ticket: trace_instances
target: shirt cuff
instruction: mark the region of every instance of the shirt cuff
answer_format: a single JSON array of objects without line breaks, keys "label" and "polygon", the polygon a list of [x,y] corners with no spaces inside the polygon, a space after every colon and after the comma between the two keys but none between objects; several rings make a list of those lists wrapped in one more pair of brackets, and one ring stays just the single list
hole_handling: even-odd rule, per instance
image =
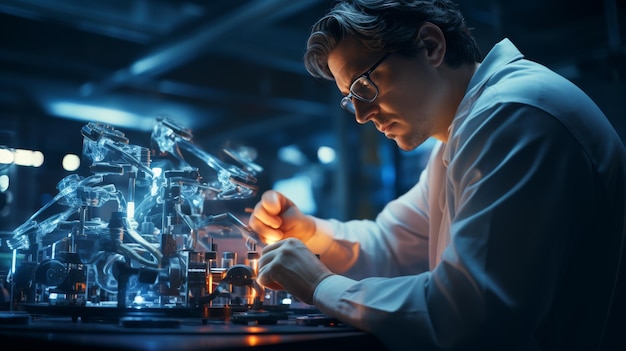
[{"label": "shirt cuff", "polygon": [[336,309],[339,303],[340,298],[346,290],[356,283],[356,281],[341,275],[331,275],[320,282],[314,292],[313,300],[315,305],[321,312],[330,317],[337,318],[337,313]]}]

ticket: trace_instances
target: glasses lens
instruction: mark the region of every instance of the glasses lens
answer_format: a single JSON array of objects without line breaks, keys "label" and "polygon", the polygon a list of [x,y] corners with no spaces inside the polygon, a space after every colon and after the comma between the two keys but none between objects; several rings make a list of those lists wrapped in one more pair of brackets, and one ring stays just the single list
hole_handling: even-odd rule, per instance
[{"label": "glasses lens", "polygon": [[355,109],[350,95],[343,97],[340,103],[340,106],[345,110],[349,112],[354,114],[355,113]]},{"label": "glasses lens", "polygon": [[370,79],[364,76],[361,76],[353,82],[350,91],[357,99],[368,102],[371,102],[375,100],[378,94],[378,89]]}]

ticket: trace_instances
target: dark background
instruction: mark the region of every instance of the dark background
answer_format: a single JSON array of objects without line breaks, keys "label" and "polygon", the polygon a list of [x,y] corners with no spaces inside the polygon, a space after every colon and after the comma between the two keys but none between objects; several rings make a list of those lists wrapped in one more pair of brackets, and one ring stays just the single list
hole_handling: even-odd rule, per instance
[{"label": "dark background", "polygon": [[[67,153],[82,154],[81,127],[92,121],[107,123],[126,133],[131,143],[148,147],[151,128],[157,116],[169,115],[192,130],[194,141],[209,152],[216,153],[225,145],[247,145],[259,153],[256,162],[265,168],[260,180],[261,191],[273,186],[276,181],[299,175],[311,180],[310,189],[318,205],[310,213],[339,219],[372,217],[386,202],[408,188],[416,180],[428,151],[428,144],[413,152],[402,152],[368,125],[360,126],[338,106],[341,96],[332,82],[311,79],[301,61],[310,27],[330,5],[331,1],[299,0],[214,1],[196,0],[0,0],[0,146],[40,150],[46,155],[43,167],[0,166],[0,173],[10,175],[11,183],[0,206],[0,230],[11,231],[56,194],[56,183],[69,174],[61,168],[61,158]],[[622,0],[458,0],[484,52],[506,36],[512,40],[528,58],[539,61],[575,82],[595,99],[624,138],[626,134],[625,41],[626,1]],[[301,162],[294,165],[280,160],[279,149],[291,145],[300,150]],[[318,163],[316,153],[319,146],[328,146],[337,150],[337,160],[330,164]],[[91,107],[86,113],[62,108],[67,102]],[[94,109],[99,107],[127,113],[120,120],[114,111]],[[77,172],[88,175],[84,164]]]}]

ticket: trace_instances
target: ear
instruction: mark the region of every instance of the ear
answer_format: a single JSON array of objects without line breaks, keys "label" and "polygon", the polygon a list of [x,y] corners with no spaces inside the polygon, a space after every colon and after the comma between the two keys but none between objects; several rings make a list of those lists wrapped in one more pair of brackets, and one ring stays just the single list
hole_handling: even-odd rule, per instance
[{"label": "ear", "polygon": [[438,67],[443,61],[446,51],[446,41],[443,33],[439,27],[432,23],[426,21],[422,26],[418,32],[418,37],[423,42],[426,49],[427,58],[433,66]]}]

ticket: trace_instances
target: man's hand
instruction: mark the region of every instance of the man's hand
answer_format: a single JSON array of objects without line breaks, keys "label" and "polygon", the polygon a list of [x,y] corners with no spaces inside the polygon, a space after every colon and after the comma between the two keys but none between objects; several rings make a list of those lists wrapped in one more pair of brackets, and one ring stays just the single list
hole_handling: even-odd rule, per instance
[{"label": "man's hand", "polygon": [[250,217],[249,222],[250,227],[256,232],[260,240],[264,243],[270,244],[289,237],[297,238],[305,242],[315,233],[315,224],[313,218],[302,213],[296,205],[289,199],[282,194],[273,190],[269,190],[264,193],[261,199],[256,205]]},{"label": "man's hand", "polygon": [[323,279],[333,274],[301,241],[293,238],[289,238],[264,247],[259,263],[259,268],[257,281],[260,285],[273,290],[285,290],[303,302],[309,304],[313,304],[313,295],[316,288]]}]

